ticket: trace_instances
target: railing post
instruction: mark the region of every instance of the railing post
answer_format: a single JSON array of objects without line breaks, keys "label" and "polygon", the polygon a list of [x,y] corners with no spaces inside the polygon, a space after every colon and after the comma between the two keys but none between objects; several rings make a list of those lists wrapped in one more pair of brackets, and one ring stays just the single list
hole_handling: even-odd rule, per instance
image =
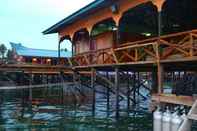
[{"label": "railing post", "polygon": [[190,57],[193,57],[194,53],[193,47],[195,46],[193,45],[194,43],[193,37],[191,33],[189,34],[190,40]]}]

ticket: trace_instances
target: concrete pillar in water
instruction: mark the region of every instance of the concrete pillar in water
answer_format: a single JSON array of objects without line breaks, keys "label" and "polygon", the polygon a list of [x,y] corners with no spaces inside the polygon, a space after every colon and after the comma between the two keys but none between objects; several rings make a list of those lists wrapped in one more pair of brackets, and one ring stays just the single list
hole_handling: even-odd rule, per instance
[{"label": "concrete pillar in water", "polygon": [[115,83],[116,97],[116,118],[119,118],[119,70],[116,66],[115,71]]}]

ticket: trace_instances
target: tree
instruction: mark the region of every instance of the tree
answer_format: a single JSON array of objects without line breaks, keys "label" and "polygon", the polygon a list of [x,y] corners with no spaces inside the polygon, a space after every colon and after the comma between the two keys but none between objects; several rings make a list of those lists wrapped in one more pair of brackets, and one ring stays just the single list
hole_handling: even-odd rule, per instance
[{"label": "tree", "polygon": [[7,50],[6,46],[3,44],[1,44],[0,47],[0,53],[3,60],[5,55],[5,54]]},{"label": "tree", "polygon": [[7,59],[11,61],[14,60],[14,54],[13,50],[10,50],[10,48],[7,52]]}]

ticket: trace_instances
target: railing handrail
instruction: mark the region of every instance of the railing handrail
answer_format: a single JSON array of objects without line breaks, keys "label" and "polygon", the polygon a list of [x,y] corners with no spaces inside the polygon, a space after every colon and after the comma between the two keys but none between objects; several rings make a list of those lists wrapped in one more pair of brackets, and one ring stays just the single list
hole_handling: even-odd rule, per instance
[{"label": "railing handrail", "polygon": [[137,45],[143,43],[149,42],[150,43],[152,41],[156,41],[160,39],[171,38],[172,37],[179,36],[191,33],[197,33],[197,29],[193,30],[185,31],[183,32],[173,33],[166,35],[165,35],[158,37],[159,36],[151,38],[143,40],[136,41],[132,42],[127,42],[129,43],[122,44],[116,47],[117,48],[123,47],[131,45]]},{"label": "railing handrail", "polygon": [[94,53],[103,51],[112,49],[112,47],[108,48],[105,48],[96,50],[92,50],[85,52],[74,55],[74,57],[79,56],[81,56],[87,54],[93,54]]},{"label": "railing handrail", "polygon": [[171,38],[172,37],[179,36],[191,33],[197,33],[197,29],[193,29],[195,30],[191,30],[182,32],[174,33],[166,35],[164,35],[159,37],[155,37],[143,40],[136,41],[132,42],[130,42],[123,44],[116,46],[118,47],[113,48],[113,47],[101,49],[88,51],[86,52],[80,53],[73,56],[73,57],[82,56],[87,54],[91,54],[99,52],[108,50],[110,49],[119,50],[123,49],[128,48],[129,45],[129,48],[142,47],[140,46],[150,45],[154,43],[152,42],[159,41],[161,39]]}]

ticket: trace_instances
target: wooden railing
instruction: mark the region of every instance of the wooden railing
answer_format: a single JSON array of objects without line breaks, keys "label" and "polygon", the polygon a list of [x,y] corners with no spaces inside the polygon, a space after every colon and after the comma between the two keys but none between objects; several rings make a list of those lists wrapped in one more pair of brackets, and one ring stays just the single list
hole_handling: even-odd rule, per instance
[{"label": "wooden railing", "polygon": [[154,63],[167,60],[171,60],[192,59],[196,59],[197,61],[197,30],[193,30],[191,31],[177,33],[163,36],[149,39],[140,41],[123,44],[115,48],[110,48],[93,51],[87,52],[80,54],[77,55],[72,58],[73,65],[76,66],[100,65],[113,64],[121,64],[145,62],[150,62]]},{"label": "wooden railing", "polygon": [[78,65],[82,66],[89,65],[107,64],[115,64],[116,62],[114,57],[114,53],[113,48],[108,48],[106,49],[102,49],[94,51],[87,52],[83,53],[77,55],[72,58],[73,65]]}]

